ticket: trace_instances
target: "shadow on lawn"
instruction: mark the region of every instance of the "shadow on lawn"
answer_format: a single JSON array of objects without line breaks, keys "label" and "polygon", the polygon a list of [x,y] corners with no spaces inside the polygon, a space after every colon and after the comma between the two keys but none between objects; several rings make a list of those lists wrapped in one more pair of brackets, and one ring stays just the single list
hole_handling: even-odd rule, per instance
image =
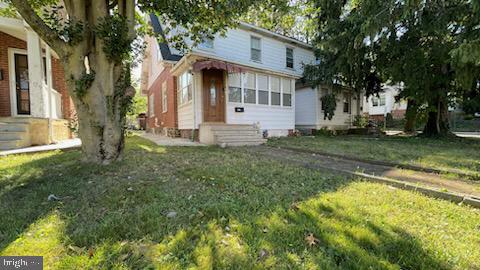
[{"label": "shadow on lawn", "polygon": [[[162,148],[138,138],[132,138],[128,146],[125,160],[109,167],[80,164],[78,152],[67,152],[25,163],[18,168],[0,196],[0,253],[15,250],[16,240],[23,233],[31,231],[35,224],[55,213],[62,224],[62,254],[51,254],[46,256],[60,256],[57,267],[66,269],[77,267],[110,268],[123,264],[130,268],[141,269],[145,267],[172,268],[186,268],[193,265],[215,269],[289,266],[300,269],[309,266],[331,269],[385,269],[399,266],[403,269],[447,269],[444,265],[431,257],[417,240],[401,229],[364,220],[364,213],[347,211],[342,205],[319,200],[316,194],[332,192],[348,184],[350,180],[330,174],[265,160],[261,161],[238,150],[224,150],[217,148]],[[309,248],[305,243],[305,236],[312,232],[318,239],[318,244]],[[47,202],[49,193],[62,197],[60,202]],[[171,211],[178,213],[174,219],[165,216]]]}]

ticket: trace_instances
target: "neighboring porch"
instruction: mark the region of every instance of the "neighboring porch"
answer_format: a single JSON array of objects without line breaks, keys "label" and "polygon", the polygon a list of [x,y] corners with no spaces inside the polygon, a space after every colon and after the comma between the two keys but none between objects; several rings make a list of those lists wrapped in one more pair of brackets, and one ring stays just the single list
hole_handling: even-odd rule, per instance
[{"label": "neighboring porch", "polygon": [[268,71],[243,66],[230,62],[201,57],[187,57],[184,62],[180,62],[172,69],[172,74],[177,77],[178,93],[178,128],[183,137],[194,138],[205,144],[216,144],[233,146],[248,145],[258,145],[266,142],[266,137],[281,136],[287,136],[294,128],[294,78]]},{"label": "neighboring porch", "polygon": [[68,122],[65,118],[69,116],[73,107],[67,94],[63,71],[56,55],[38,36],[33,30],[20,19],[0,17],[0,59],[4,60],[0,62],[0,149],[3,150],[36,145],[48,144],[71,137]]}]

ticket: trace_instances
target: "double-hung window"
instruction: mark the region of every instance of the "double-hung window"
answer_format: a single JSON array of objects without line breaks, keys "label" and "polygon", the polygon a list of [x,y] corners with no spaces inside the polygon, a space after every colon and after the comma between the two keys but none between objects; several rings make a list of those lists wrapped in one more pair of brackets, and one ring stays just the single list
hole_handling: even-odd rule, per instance
[{"label": "double-hung window", "polygon": [[380,94],[379,103],[380,106],[385,106],[386,104],[386,98],[385,94]]},{"label": "double-hung window", "polygon": [[257,37],[251,36],[251,60],[259,62],[261,62],[261,39]]},{"label": "double-hung window", "polygon": [[271,105],[280,105],[281,99],[280,94],[281,96],[280,82],[280,78],[278,77],[272,76],[271,79]]},{"label": "double-hung window", "polygon": [[228,87],[229,92],[228,94],[229,102],[241,103],[242,101],[241,80],[241,73],[229,73],[228,76],[228,81],[229,89]]},{"label": "double-hung window", "polygon": [[288,47],[286,49],[286,67],[289,68],[293,69],[294,67],[294,60],[293,49]]},{"label": "double-hung window", "polygon": [[256,104],[256,91],[255,74],[253,73],[245,73],[244,78],[244,103],[255,104]]},{"label": "double-hung window", "polygon": [[162,83],[162,112],[167,112],[168,101],[167,92],[167,83],[166,81]]},{"label": "double-hung window", "polygon": [[350,96],[351,95],[343,93],[343,112],[346,113],[350,113]]},{"label": "double-hung window", "polygon": [[178,101],[179,105],[182,105],[188,103],[192,98],[192,75],[187,71],[178,77]]},{"label": "double-hung window", "polygon": [[258,90],[258,104],[267,105],[269,104],[269,100],[268,81],[268,76],[266,75],[261,74],[257,74]]},{"label": "double-hung window", "polygon": [[292,84],[290,79],[282,79],[283,93],[283,106],[292,106]]}]

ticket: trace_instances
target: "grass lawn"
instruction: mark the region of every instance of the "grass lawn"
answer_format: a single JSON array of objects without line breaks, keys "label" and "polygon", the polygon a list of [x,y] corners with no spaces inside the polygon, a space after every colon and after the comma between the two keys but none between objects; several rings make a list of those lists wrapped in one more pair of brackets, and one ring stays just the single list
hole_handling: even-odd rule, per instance
[{"label": "grass lawn", "polygon": [[434,168],[446,170],[457,170],[464,173],[472,175],[476,179],[480,179],[480,139],[463,138],[445,139],[434,139],[415,137],[408,137],[392,136],[377,138],[366,136],[318,136],[314,137],[308,136],[303,137],[293,137],[269,140],[268,144],[272,146],[286,146],[303,149],[316,150],[329,153],[340,154],[372,160],[388,161]]},{"label": "grass lawn", "polygon": [[[480,269],[480,210],[426,197],[413,193],[314,170],[250,156],[241,149],[159,147],[141,138],[128,138],[125,160],[107,167],[80,164],[78,151],[35,154],[0,158],[0,255],[43,255],[47,269],[325,269]],[[61,197],[61,201],[47,201],[49,193]]]}]

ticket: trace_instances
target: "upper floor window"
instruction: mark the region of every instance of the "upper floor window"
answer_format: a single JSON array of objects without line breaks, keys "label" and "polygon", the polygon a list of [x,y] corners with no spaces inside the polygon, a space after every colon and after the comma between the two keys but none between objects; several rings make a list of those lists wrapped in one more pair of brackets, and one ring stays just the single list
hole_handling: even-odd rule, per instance
[{"label": "upper floor window", "polygon": [[288,68],[292,68],[292,70],[294,66],[294,62],[293,49],[288,47],[286,49],[286,67]]},{"label": "upper floor window", "polygon": [[251,60],[260,62],[261,60],[261,39],[257,37],[251,36]]}]

